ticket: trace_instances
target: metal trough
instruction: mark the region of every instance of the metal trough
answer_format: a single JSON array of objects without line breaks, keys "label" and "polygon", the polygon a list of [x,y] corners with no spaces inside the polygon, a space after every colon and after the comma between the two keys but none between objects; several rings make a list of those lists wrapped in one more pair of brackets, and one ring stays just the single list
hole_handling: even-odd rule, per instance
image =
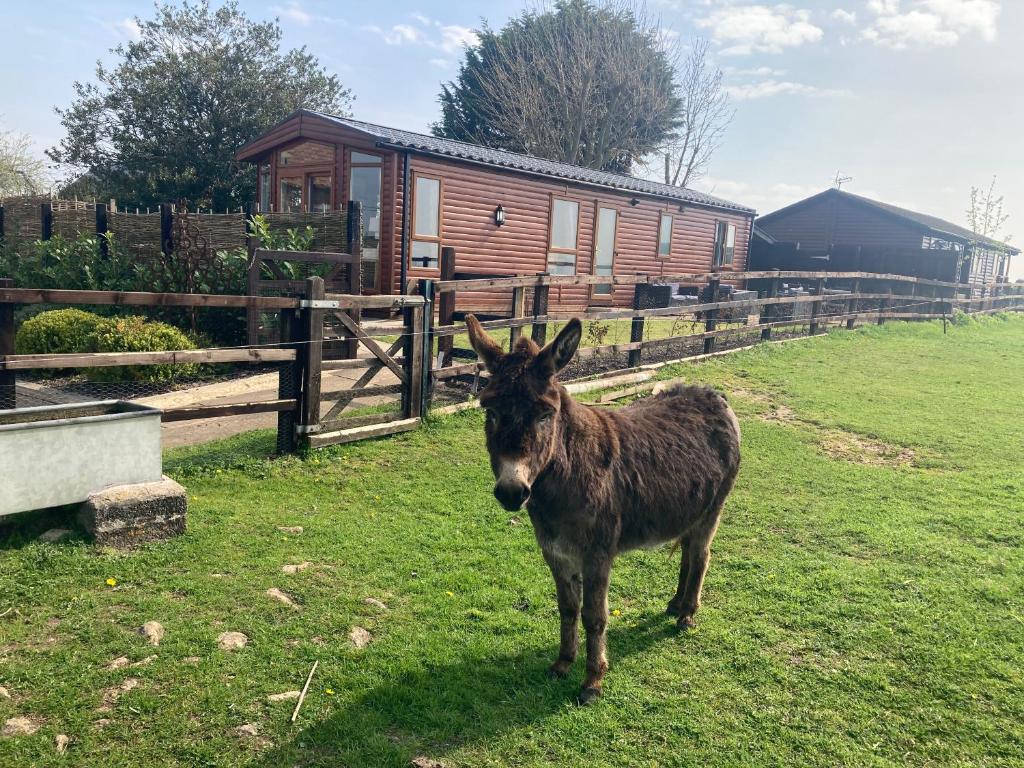
[{"label": "metal trough", "polygon": [[85,501],[91,494],[112,486],[160,481],[162,476],[160,444],[160,410],[124,401],[103,401],[78,404],[37,407],[0,411],[0,517],[19,512]]}]

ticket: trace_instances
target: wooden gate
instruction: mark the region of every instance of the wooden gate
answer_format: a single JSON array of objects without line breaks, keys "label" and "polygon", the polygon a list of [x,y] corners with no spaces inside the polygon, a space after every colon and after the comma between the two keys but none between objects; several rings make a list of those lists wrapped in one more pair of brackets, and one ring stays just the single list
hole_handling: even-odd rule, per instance
[{"label": "wooden gate", "polygon": [[[430,304],[423,296],[368,296],[326,293],[322,277],[308,278],[301,309],[297,315],[282,312],[282,342],[295,344],[297,358],[292,370],[282,372],[281,386],[282,398],[294,392],[300,393],[298,413],[280,415],[278,440],[292,440],[310,447],[320,447],[415,429],[420,423],[429,382]],[[402,310],[403,324],[395,339],[365,329],[360,319],[361,309]],[[325,359],[325,348],[330,348],[331,336],[356,350],[346,359]],[[368,353],[359,357],[359,348]]]}]

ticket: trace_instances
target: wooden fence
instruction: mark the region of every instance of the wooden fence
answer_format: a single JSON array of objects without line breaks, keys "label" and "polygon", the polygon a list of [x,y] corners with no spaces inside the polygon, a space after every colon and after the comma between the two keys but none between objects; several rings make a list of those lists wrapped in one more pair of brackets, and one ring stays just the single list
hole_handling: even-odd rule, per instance
[{"label": "wooden fence", "polygon": [[[437,295],[438,317],[432,333],[431,383],[465,375],[486,376],[471,350],[455,348],[454,338],[465,331],[464,324],[456,321],[456,293],[507,291],[507,317],[481,322],[488,331],[508,329],[510,345],[529,327],[531,338],[538,344],[546,343],[549,324],[564,322],[574,317],[587,321],[629,321],[629,342],[584,346],[578,351],[578,358],[625,352],[628,368],[641,366],[645,351],[696,340],[702,342],[696,354],[712,354],[719,339],[756,332],[758,340],[771,340],[774,331],[806,327],[811,336],[831,327],[853,328],[857,323],[882,323],[891,319],[917,320],[948,319],[958,310],[972,314],[1024,309],[1024,286],[1002,283],[979,285],[940,281],[897,274],[863,272],[771,271],[690,273],[674,275],[595,276],[591,275],[559,276],[484,277],[465,279],[420,280],[414,290],[431,302]],[[632,309],[589,309],[583,312],[550,313],[548,297],[552,288],[597,284],[633,285],[634,294]],[[704,325],[700,332],[650,338],[646,328],[650,320],[684,317]],[[658,306],[669,283],[689,288],[697,298],[690,303],[669,302],[669,306]],[[757,289],[757,298],[730,299],[725,296],[724,280]],[[734,316],[741,311],[741,320],[719,328],[724,315]],[[454,264],[454,253],[446,248],[443,257]]]},{"label": "wooden fence", "polygon": [[[301,296],[258,296],[32,289],[14,287],[10,279],[0,279],[0,400],[17,406],[16,375],[21,371],[95,368],[99,367],[233,363],[278,363],[278,397],[251,402],[165,409],[161,419],[166,422],[267,413],[278,413],[278,450],[287,453],[303,445],[317,447],[415,428],[424,412],[426,341],[425,300],[417,296],[364,296],[326,293],[323,277],[307,277]],[[41,304],[92,306],[226,308],[276,312],[279,316],[283,339],[276,344],[175,351],[15,355],[15,306]],[[397,342],[385,351],[360,325],[359,314],[364,309],[402,310],[406,322]],[[324,360],[325,327],[330,327],[329,317],[341,325],[340,337],[364,345],[372,355],[369,359]],[[398,416],[377,413],[347,418],[342,412],[355,398],[400,393],[402,406]],[[320,386],[324,371],[343,368],[366,369],[351,389],[327,395]],[[395,375],[398,383],[369,387],[374,376],[385,368]],[[322,417],[322,402],[334,403]]]}]

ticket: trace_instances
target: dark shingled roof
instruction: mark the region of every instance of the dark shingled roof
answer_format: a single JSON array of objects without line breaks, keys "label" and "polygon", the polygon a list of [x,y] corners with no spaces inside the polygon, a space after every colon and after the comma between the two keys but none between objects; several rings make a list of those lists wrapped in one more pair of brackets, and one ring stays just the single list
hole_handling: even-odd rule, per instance
[{"label": "dark shingled roof", "polygon": [[843,199],[848,199],[875,209],[887,214],[910,222],[928,230],[938,236],[965,242],[977,242],[993,249],[1014,254],[1020,253],[1019,249],[991,238],[976,235],[970,230],[964,227],[931,215],[920,213],[836,189],[830,189],[787,207],[760,217],[757,222],[763,222],[791,209],[817,199],[831,195]]},{"label": "dark shingled roof", "polygon": [[307,110],[301,111],[375,137],[382,146],[409,150],[442,157],[450,157],[495,167],[573,181],[696,204],[754,215],[755,210],[716,197],[685,188],[663,184],[622,174],[612,173],[450,139],[431,136]]}]

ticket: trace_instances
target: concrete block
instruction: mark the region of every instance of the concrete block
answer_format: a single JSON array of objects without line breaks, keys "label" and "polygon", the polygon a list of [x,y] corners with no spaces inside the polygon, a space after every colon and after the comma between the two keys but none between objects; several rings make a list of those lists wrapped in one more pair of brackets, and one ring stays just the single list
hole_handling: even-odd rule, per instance
[{"label": "concrete block", "polygon": [[100,492],[92,494],[79,510],[79,522],[98,544],[127,548],[146,542],[161,540],[184,533],[186,525],[187,497],[185,488],[165,476],[160,481],[110,487]]}]

